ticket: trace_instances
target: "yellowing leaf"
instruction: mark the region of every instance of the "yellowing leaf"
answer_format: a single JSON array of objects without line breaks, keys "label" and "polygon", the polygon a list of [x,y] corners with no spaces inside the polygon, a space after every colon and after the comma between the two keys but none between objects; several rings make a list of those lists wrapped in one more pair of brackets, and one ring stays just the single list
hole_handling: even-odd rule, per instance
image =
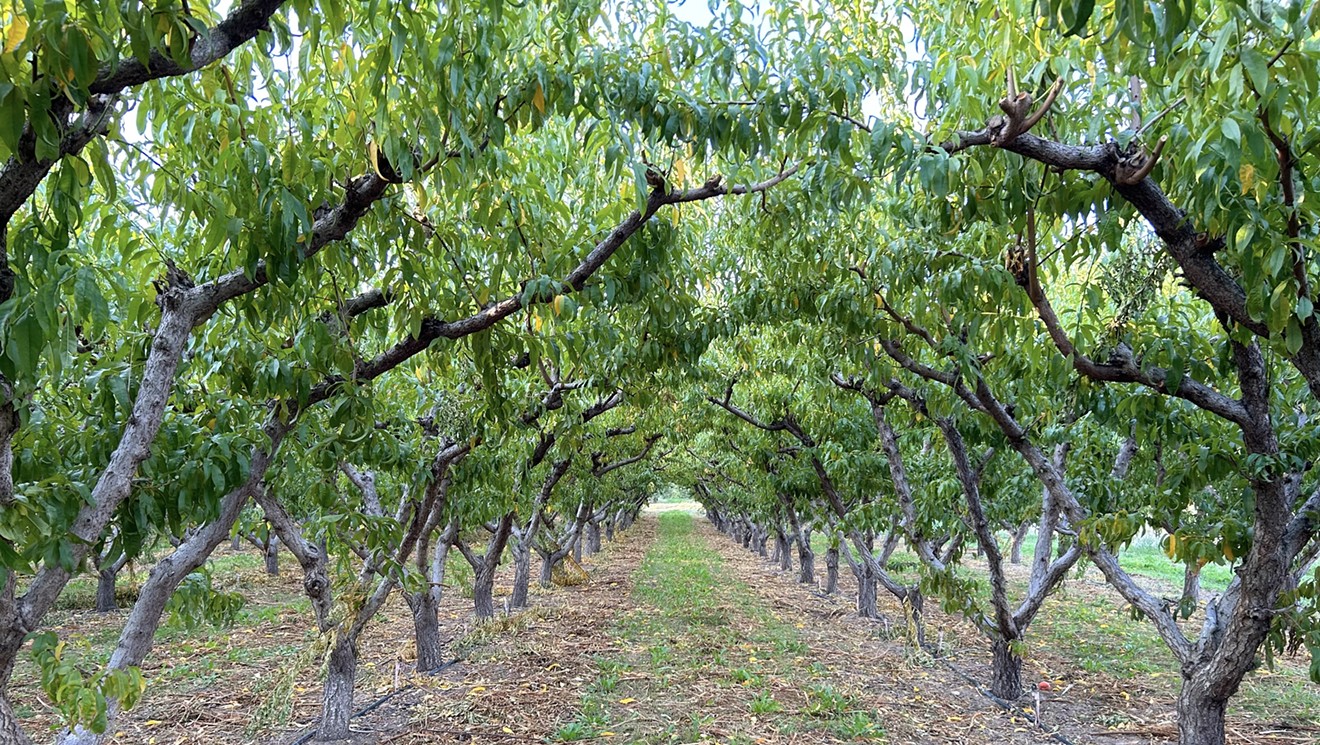
[{"label": "yellowing leaf", "polygon": [[485,691],[487,687],[478,685],[480,686],[476,686],[469,691],[469,694],[472,695],[478,694]]},{"label": "yellowing leaf", "polygon": [[541,114],[545,114],[546,103],[541,86],[538,84],[532,96],[532,104]]},{"label": "yellowing leaf", "polygon": [[634,703],[636,702],[636,699],[630,697],[628,698],[621,699],[617,702],[620,704],[625,704],[623,705]]},{"label": "yellowing leaf", "polygon": [[1245,163],[1240,166],[1239,173],[1239,177],[1241,184],[1241,194],[1246,195],[1254,186],[1256,180],[1255,167],[1249,163]]},{"label": "yellowing leaf", "polygon": [[676,185],[680,186],[684,183],[687,173],[687,165],[685,160],[681,158],[674,163],[671,175],[672,182]]},{"label": "yellowing leaf", "polygon": [[557,316],[561,313],[563,301],[563,295],[557,295],[552,302],[552,307],[555,314]]},{"label": "yellowing leaf", "polygon": [[16,15],[8,30],[4,47],[2,52],[7,53],[14,51],[25,39],[29,28],[29,20],[24,16],[20,15]]}]

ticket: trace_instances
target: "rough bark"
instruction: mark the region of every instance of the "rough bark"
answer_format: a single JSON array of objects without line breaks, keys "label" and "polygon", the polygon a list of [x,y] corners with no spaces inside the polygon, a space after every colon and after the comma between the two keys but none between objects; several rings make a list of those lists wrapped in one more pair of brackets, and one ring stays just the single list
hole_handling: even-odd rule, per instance
[{"label": "rough bark", "polygon": [[108,613],[118,609],[116,594],[117,577],[127,563],[128,559],[127,555],[121,555],[117,558],[112,558],[109,554],[109,546],[104,550],[96,555],[96,565],[98,578],[95,605],[96,613]]},{"label": "rough bark", "polygon": [[839,568],[839,549],[837,545],[831,545],[826,554],[826,583],[824,587],[824,592],[829,595],[837,594],[838,590]]},{"label": "rough bark", "polygon": [[1022,660],[1013,650],[1010,641],[1003,639],[995,639],[992,643],[992,677],[991,692],[996,696],[1007,701],[1015,701],[1022,695],[1021,670]]},{"label": "rough bark", "polygon": [[455,518],[437,539],[432,555],[428,557],[427,541],[419,541],[416,560],[419,571],[428,577],[427,587],[408,595],[408,602],[413,618],[417,653],[416,668],[417,672],[427,672],[438,668],[443,662],[443,651],[439,631],[438,610],[442,595],[447,555],[459,530],[459,523]]},{"label": "rough bark", "polygon": [[495,608],[493,596],[493,586],[495,575],[495,568],[482,563],[474,572],[473,591],[474,615],[479,620],[487,620],[493,618],[495,614]]},{"label": "rough bark", "polygon": [[323,694],[322,716],[317,728],[315,739],[321,741],[332,741],[349,738],[351,731],[349,726],[352,715],[358,652],[355,640],[346,635],[337,638],[331,649],[326,666],[326,676]]},{"label": "rough bark", "polygon": [[1179,611],[1187,618],[1199,607],[1200,599],[1200,579],[1202,567],[1198,562],[1190,562],[1185,566],[1183,587],[1179,602]]},{"label": "rough bark", "polygon": [[584,549],[584,553],[588,555],[593,555],[597,553],[601,550],[601,534],[599,518],[594,518],[588,521],[586,529],[586,539]]},{"label": "rough bark", "polygon": [[[530,569],[532,554],[532,548],[524,542],[520,541],[514,545],[511,551],[513,557],[514,575],[509,602],[511,608],[525,608],[528,604]],[[541,586],[548,586],[549,578],[544,578]],[[547,574],[544,567],[541,575]]]},{"label": "rough bark", "polygon": [[264,556],[265,572],[271,576],[278,576],[280,571],[279,568],[279,550],[278,541],[268,534],[265,546],[263,550]]},{"label": "rough bark", "polygon": [[811,547],[808,531],[803,530],[798,532],[798,541],[799,569],[798,582],[804,584],[814,584],[814,553]]},{"label": "rough bark", "polygon": [[480,621],[491,619],[495,614],[493,587],[497,568],[512,531],[514,513],[510,512],[502,516],[499,522],[494,525],[484,554],[477,554],[461,540],[455,543],[473,570],[473,601],[475,617]]},{"label": "rough bark", "polygon": [[856,564],[853,569],[858,585],[857,600],[856,604],[858,615],[864,618],[873,619],[879,618],[877,603],[877,580],[864,561]]},{"label": "rough bark", "polygon": [[1227,698],[1210,695],[1206,690],[1191,679],[1184,678],[1182,689],[1179,696],[1177,708],[1178,716],[1179,742],[1183,745],[1225,745],[1225,716],[1227,705]]}]

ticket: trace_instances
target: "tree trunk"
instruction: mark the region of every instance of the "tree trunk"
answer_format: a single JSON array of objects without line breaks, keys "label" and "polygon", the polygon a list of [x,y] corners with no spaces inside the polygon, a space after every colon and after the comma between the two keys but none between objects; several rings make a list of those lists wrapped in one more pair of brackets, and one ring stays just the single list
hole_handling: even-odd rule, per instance
[{"label": "tree trunk", "polygon": [[1227,700],[1211,697],[1194,679],[1184,679],[1183,686],[1179,696],[1177,709],[1178,713],[1179,743],[1183,745],[1225,745],[1225,715]]},{"label": "tree trunk", "polygon": [[861,570],[854,573],[858,582],[857,605],[858,616],[865,618],[874,619],[879,617],[877,605],[877,592],[876,579],[865,567],[863,562]]},{"label": "tree trunk", "polygon": [[1010,563],[1016,565],[1021,564],[1021,552],[1023,543],[1030,530],[1031,523],[1023,520],[1012,534],[1012,539],[1010,549]]},{"label": "tree trunk", "polygon": [[798,542],[799,566],[800,567],[798,581],[803,584],[814,584],[814,553],[811,548],[809,539],[800,533]]},{"label": "tree trunk", "polygon": [[996,696],[1007,701],[1015,701],[1022,695],[1021,672],[1021,658],[1015,654],[1009,641],[998,637],[992,641],[993,662],[991,692]]},{"label": "tree trunk", "polygon": [[605,534],[606,540],[613,542],[615,537],[614,534],[614,522],[610,519],[606,519]]},{"label": "tree trunk", "polygon": [[0,693],[0,745],[32,745],[32,741],[21,729],[5,693]]},{"label": "tree trunk", "polygon": [[[532,547],[520,542],[513,548],[514,568],[514,576],[510,601],[510,608],[523,608],[528,606],[528,587],[530,579],[530,568]],[[480,610],[477,614],[480,618]],[[491,574],[493,582],[493,571]]]},{"label": "tree trunk", "polygon": [[478,620],[487,620],[493,618],[495,614],[495,608],[493,598],[493,587],[495,576],[495,566],[494,562],[485,563],[474,571],[473,590],[474,613]]},{"label": "tree trunk", "polygon": [[332,649],[327,662],[326,680],[324,688],[322,716],[316,732],[316,740],[330,741],[348,738],[350,734],[349,724],[352,715],[357,659],[355,640],[340,636]]},{"label": "tree trunk", "polygon": [[99,613],[108,613],[118,609],[116,597],[116,585],[118,570],[115,566],[110,566],[98,570],[98,580],[96,594],[96,603],[95,610]]},{"label": "tree trunk", "polygon": [[277,539],[273,535],[268,533],[264,548],[265,570],[268,575],[273,576],[279,576],[279,545]]},{"label": "tree trunk", "polygon": [[[0,636],[0,745],[32,745],[32,740],[23,732],[14,713],[9,700],[8,686],[18,654],[26,638],[26,634],[20,631],[20,625],[10,622],[1,627]],[[0,570],[0,592],[8,591],[14,581],[12,573],[7,570]]]},{"label": "tree trunk", "polygon": [[[443,652],[439,632],[438,610],[441,599],[447,558],[452,540],[458,529],[457,522],[453,522],[436,543],[430,557],[430,567],[428,573],[428,586],[420,592],[409,595],[408,600],[413,616],[417,652],[416,667],[417,672],[430,672],[443,664]],[[425,551],[419,553],[419,561],[424,560]]]},{"label": "tree trunk", "polygon": [[1179,612],[1185,617],[1189,617],[1199,607],[1200,597],[1200,578],[1202,567],[1198,562],[1192,562],[1187,564],[1185,568],[1183,588],[1179,603]]},{"label": "tree trunk", "polygon": [[556,563],[553,553],[542,554],[542,560],[539,579],[540,586],[544,588],[548,588],[552,586],[553,568]]},{"label": "tree trunk", "polygon": [[601,548],[601,534],[599,522],[594,520],[588,522],[586,526],[586,538],[584,552],[587,555],[593,555],[599,552]]},{"label": "tree trunk", "polygon": [[413,619],[416,648],[416,671],[422,673],[434,670],[443,664],[443,651],[439,633],[438,606],[435,595],[429,589],[406,595]]},{"label": "tree trunk", "polygon": [[877,560],[881,567],[887,567],[890,559],[892,555],[898,546],[902,530],[896,529],[891,530],[882,546],[881,552]]},{"label": "tree trunk", "polygon": [[827,551],[825,560],[827,573],[826,578],[825,593],[831,595],[836,594],[838,590],[839,564],[839,550],[837,546],[831,546]]},{"label": "tree trunk", "polygon": [[231,552],[239,552],[242,547],[242,537],[241,533],[236,531],[231,538],[230,548]]},{"label": "tree trunk", "polygon": [[776,530],[776,553],[779,559],[779,568],[784,571],[790,571],[792,568],[792,554],[790,545],[787,537],[782,531]]}]

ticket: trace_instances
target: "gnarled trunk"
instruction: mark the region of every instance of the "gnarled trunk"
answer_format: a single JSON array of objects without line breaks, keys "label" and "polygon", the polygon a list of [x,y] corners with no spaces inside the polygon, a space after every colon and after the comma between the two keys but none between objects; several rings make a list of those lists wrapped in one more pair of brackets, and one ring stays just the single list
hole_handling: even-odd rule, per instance
[{"label": "gnarled trunk", "polygon": [[326,679],[323,694],[322,716],[316,732],[316,739],[321,741],[345,739],[351,735],[349,725],[352,715],[357,659],[355,640],[339,637],[331,650],[326,667]]},{"label": "gnarled trunk", "polygon": [[792,567],[792,554],[790,544],[788,538],[782,530],[776,529],[776,546],[775,553],[778,558],[780,571],[790,571]]},{"label": "gnarled trunk", "polygon": [[1180,745],[1225,745],[1225,713],[1228,699],[1211,696],[1195,679],[1184,679],[1177,706]]},{"label": "gnarled trunk", "polygon": [[474,613],[478,620],[485,620],[493,618],[495,614],[495,608],[493,598],[493,585],[495,577],[494,567],[483,566],[474,571],[473,590]]},{"label": "gnarled trunk", "polygon": [[805,529],[799,531],[797,537],[799,561],[799,571],[798,582],[804,584],[814,584],[814,553],[810,544],[809,531]]},{"label": "gnarled trunk", "polygon": [[1015,701],[1022,695],[1021,672],[1021,658],[1014,652],[1010,641],[1002,638],[997,638],[992,641],[992,673],[991,692],[996,696],[1007,701]]},{"label": "gnarled trunk", "polygon": [[520,542],[513,548],[514,570],[514,577],[509,604],[511,608],[523,608],[528,606],[528,587],[530,579],[530,568],[532,548],[524,543]]},{"label": "gnarled trunk", "polygon": [[857,605],[858,615],[865,618],[875,619],[879,617],[877,605],[877,580],[866,568],[863,563],[855,575],[858,582]]}]

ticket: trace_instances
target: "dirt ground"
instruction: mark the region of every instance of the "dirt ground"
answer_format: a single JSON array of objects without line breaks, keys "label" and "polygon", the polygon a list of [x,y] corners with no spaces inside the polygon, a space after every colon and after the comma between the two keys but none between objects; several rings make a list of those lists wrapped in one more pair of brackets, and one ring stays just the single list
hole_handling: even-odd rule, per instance
[{"label": "dirt ground", "polygon": [[[718,560],[715,571],[750,597],[717,605],[721,625],[751,634],[769,622],[791,627],[795,652],[757,673],[766,705],[777,709],[756,714],[751,689],[710,679],[759,662],[752,652],[737,661],[723,659],[741,648],[692,647],[705,639],[671,639],[673,649],[714,656],[715,663],[661,673],[651,666],[635,635],[625,631],[669,610],[640,603],[634,591],[641,563],[657,539],[657,516],[646,513],[638,524],[585,563],[590,580],[573,586],[533,590],[533,608],[479,629],[472,626],[470,601],[448,590],[442,605],[442,634],[465,659],[433,677],[411,674],[411,626],[406,608],[397,596],[367,632],[361,648],[358,706],[375,706],[353,723],[375,743],[539,743],[567,734],[591,742],[809,743],[870,740],[788,726],[808,706],[803,685],[826,685],[846,692],[883,730],[881,741],[896,743],[1017,743],[1060,742],[1128,745],[1172,740],[1173,700],[1166,687],[1074,669],[1066,658],[1034,649],[1025,661],[1024,683],[1044,676],[1054,687],[1042,703],[1044,730],[982,696],[970,679],[988,681],[988,647],[967,623],[928,608],[928,634],[945,652],[940,660],[906,646],[901,610],[881,595],[882,622],[859,619],[852,610],[853,578],[842,568],[840,596],[826,597],[744,550],[697,517],[690,538]],[[288,570],[281,578],[245,580],[249,606],[270,609],[256,627],[162,641],[143,672],[153,681],[143,702],[120,720],[114,739],[118,743],[295,743],[308,732],[318,713],[320,692],[307,611],[288,606],[288,598],[300,596],[299,579]],[[1229,724],[1230,742],[1315,743],[1320,730],[1293,723],[1263,721],[1234,713]],[[117,630],[116,617],[74,612],[58,630],[68,639],[97,639]],[[15,687],[16,704],[29,703],[28,725],[50,726],[50,715],[31,682]],[[612,729],[565,730],[591,706],[602,706]],[[692,731],[692,740],[633,734]],[[1037,704],[1028,696],[1018,703],[1031,711]],[[684,717],[692,720],[691,730],[675,727]]]}]

